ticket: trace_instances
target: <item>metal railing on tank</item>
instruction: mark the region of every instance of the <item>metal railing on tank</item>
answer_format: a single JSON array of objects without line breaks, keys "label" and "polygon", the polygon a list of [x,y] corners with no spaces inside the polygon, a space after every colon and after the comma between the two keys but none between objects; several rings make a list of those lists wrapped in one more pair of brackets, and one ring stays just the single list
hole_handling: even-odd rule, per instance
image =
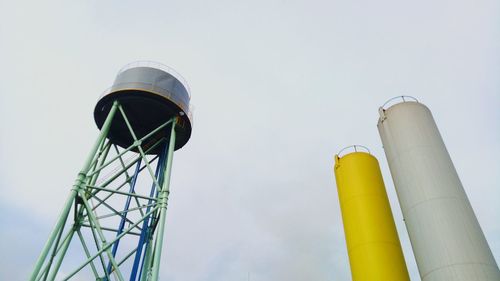
[{"label": "metal railing on tank", "polygon": [[364,152],[370,154],[371,154],[370,150],[365,146],[356,144],[358,145],[354,145],[348,146],[340,150],[337,154],[338,157],[340,158],[346,155],[347,154],[355,152]]},{"label": "metal railing on tank", "polygon": [[419,103],[419,102],[415,97],[406,95],[401,95],[403,96],[397,96],[390,99],[385,102],[381,107],[384,110],[388,108],[393,105],[403,102],[415,102]]}]

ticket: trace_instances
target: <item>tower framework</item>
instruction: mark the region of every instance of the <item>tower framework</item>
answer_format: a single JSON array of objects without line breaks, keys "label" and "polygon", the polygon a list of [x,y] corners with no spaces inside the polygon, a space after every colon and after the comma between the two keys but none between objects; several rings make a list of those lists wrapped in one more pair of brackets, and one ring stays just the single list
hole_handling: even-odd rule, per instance
[{"label": "tower framework", "polygon": [[129,65],[120,71],[113,85],[99,100],[94,111],[94,117],[100,132],[75,182],[53,229],[35,265],[30,280],[69,280],[73,278],[103,280],[158,280],[165,228],[167,202],[170,190],[170,180],[174,150],[181,148],[188,141],[191,134],[191,117],[189,109],[189,89],[183,79],[173,71],[159,64],[148,62],[140,62]]}]

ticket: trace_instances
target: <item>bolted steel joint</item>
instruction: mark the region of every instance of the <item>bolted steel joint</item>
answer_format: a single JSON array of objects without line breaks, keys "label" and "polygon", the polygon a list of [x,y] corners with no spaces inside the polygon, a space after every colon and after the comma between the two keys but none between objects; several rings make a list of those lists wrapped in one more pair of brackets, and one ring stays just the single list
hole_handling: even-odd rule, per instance
[{"label": "bolted steel joint", "polygon": [[142,142],[142,140],[137,140],[135,141],[134,142],[134,146],[138,147],[141,146]]}]

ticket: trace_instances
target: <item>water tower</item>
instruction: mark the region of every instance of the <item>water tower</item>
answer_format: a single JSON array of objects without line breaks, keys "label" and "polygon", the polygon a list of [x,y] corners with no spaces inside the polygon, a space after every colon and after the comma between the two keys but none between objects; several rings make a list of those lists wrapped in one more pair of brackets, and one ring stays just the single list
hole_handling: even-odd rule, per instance
[{"label": "water tower", "polygon": [[103,280],[158,280],[161,257],[173,156],[173,152],[184,146],[190,138],[192,128],[189,88],[183,78],[170,68],[153,62],[137,62],[128,65],[119,72],[112,86],[97,102],[94,112],[94,118],[100,133],[73,185],[69,196],[37,261],[30,280],[69,280],[73,278]]}]

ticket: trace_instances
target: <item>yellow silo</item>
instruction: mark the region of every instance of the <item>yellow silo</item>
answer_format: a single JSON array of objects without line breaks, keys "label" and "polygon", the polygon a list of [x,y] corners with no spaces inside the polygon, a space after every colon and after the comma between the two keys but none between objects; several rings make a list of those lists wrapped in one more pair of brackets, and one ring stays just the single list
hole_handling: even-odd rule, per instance
[{"label": "yellow silo", "polygon": [[409,276],[384,185],[377,159],[369,153],[361,152],[354,152],[340,157],[336,154],[334,170],[339,197],[352,277],[352,281],[410,281]]}]

